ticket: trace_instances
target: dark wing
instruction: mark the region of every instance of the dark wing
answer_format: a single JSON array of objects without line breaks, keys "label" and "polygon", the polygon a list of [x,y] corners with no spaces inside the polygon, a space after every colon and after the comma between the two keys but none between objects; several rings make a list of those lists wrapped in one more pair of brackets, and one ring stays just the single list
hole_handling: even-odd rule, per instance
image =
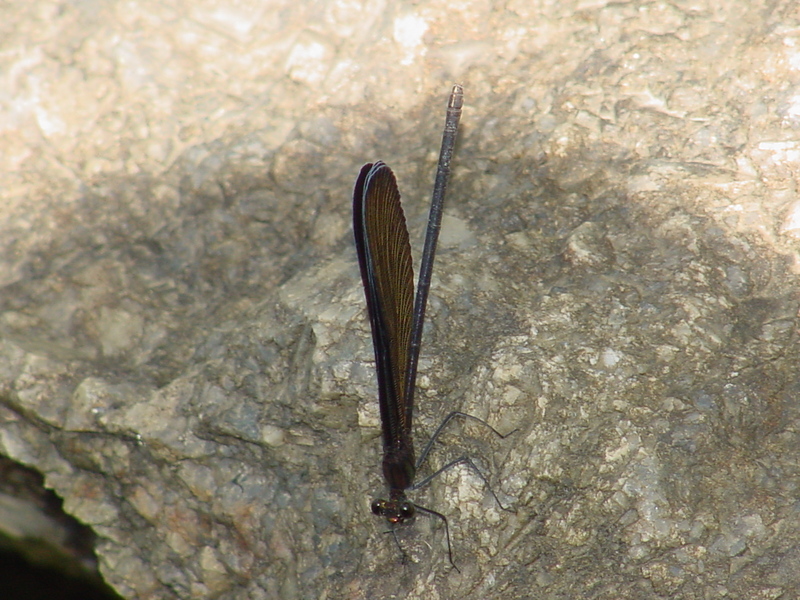
[{"label": "dark wing", "polygon": [[406,405],[409,397],[405,388],[411,331],[414,288],[411,253],[406,223],[394,174],[383,162],[363,166],[356,182],[354,193],[354,230],[357,251],[371,325],[378,377],[380,409],[385,447],[398,447],[402,440],[411,441],[411,409]]}]

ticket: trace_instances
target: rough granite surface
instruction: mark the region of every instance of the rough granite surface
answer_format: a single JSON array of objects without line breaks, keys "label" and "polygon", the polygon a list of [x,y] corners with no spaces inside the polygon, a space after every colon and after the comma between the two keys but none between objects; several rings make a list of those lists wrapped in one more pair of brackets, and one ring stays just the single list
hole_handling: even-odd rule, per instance
[{"label": "rough granite surface", "polygon": [[[800,590],[800,396],[798,331],[800,226],[800,13],[795,2],[754,0],[646,2],[381,0],[5,2],[0,12],[0,453],[40,472],[70,513],[95,531],[100,571],[128,599],[563,598],[631,599],[790,598]],[[424,474],[462,454],[473,456],[510,512],[501,511],[470,469],[451,470],[411,497],[448,517],[458,572],[449,566],[441,524],[422,518],[396,532],[406,563],[384,524],[369,513],[370,500],[384,494],[372,348],[350,228],[352,185],[362,164],[382,158],[397,174],[418,261],[447,97],[452,82],[464,85],[465,105],[432,288],[420,366],[416,439],[419,446],[449,410],[464,410],[513,435],[500,441],[476,424],[457,422],[436,446]]]}]

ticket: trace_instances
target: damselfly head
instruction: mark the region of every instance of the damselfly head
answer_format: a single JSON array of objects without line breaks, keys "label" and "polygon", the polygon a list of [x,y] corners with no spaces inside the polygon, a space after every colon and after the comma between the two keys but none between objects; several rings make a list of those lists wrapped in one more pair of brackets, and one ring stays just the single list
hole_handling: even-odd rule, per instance
[{"label": "damselfly head", "polygon": [[405,499],[397,499],[385,500],[379,499],[374,501],[371,506],[373,514],[383,517],[391,524],[402,523],[414,517],[415,513],[415,505],[411,502]]}]

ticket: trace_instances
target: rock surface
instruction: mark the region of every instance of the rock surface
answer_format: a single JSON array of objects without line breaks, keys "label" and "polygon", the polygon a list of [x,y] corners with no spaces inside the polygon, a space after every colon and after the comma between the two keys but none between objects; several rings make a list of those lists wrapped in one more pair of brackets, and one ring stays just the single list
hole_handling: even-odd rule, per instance
[{"label": "rock surface", "polygon": [[[0,121],[0,453],[41,472],[69,512],[94,529],[102,574],[125,598],[637,598],[780,597],[800,587],[798,484],[798,261],[800,210],[796,187],[800,150],[800,25],[794,2],[589,2],[414,2],[145,2],[22,2],[4,8]],[[369,514],[369,501],[383,493],[372,351],[351,236],[349,195],[361,164],[381,158],[397,173],[417,258],[450,83],[463,83],[466,101],[423,342],[418,398],[418,445],[450,409],[467,411],[514,435],[499,441],[474,424],[459,424],[436,447],[429,470],[464,452],[474,456],[513,515],[499,510],[478,478],[464,468],[449,472],[412,497],[448,516],[459,573],[449,567],[442,528],[422,518],[396,535],[410,560],[404,565],[386,526]]]}]

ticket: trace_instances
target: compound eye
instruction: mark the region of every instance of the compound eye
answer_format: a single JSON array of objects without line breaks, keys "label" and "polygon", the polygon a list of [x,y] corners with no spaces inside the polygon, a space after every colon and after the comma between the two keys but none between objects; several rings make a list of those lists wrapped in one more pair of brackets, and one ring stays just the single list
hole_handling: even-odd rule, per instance
[{"label": "compound eye", "polygon": [[384,514],[386,502],[385,500],[374,500],[371,505],[371,510],[373,514],[380,516]]},{"label": "compound eye", "polygon": [[400,520],[405,520],[409,519],[414,516],[415,512],[415,508],[413,504],[409,502],[404,502],[400,504],[398,511]]}]

